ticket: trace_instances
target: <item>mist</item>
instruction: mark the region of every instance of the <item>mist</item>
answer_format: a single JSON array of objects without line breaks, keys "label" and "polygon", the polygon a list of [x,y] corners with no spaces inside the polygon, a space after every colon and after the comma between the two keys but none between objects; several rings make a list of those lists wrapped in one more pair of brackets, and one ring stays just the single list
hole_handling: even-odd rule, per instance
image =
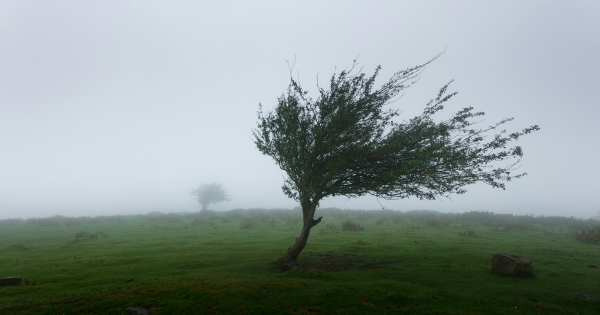
[{"label": "mist", "polygon": [[597,90],[600,67],[600,22],[594,14],[600,11],[600,3],[590,1],[508,2],[381,1],[376,3],[339,1],[298,3],[227,1],[209,4],[195,1],[145,2],[10,1],[0,3],[0,219],[53,216],[89,216],[159,212],[198,212],[201,207],[190,191],[213,181],[222,184],[233,200],[209,205],[212,210],[243,208],[294,208],[298,204],[280,191],[285,175],[269,157],[257,151],[252,135],[260,102],[266,110],[273,108],[289,84],[290,72],[310,92],[356,60],[368,76],[381,64],[380,84],[397,71],[423,63],[441,52],[445,52],[422,73],[421,79],[391,106],[402,110],[401,119],[417,116],[443,85],[454,79],[449,89],[460,93],[448,103],[442,114],[449,115],[469,105],[487,114],[481,125],[490,125],[504,118],[515,117],[506,127],[509,133],[537,124],[542,129],[516,142],[525,152],[518,171],[529,175],[507,183],[506,191],[479,184],[466,187],[468,193],[436,201],[378,199],[372,196],[350,199],[341,197],[322,200],[321,207],[357,209],[433,210],[443,212],[488,211],[498,213],[573,216],[587,218],[599,215],[598,182],[600,150],[596,139],[600,132]]}]

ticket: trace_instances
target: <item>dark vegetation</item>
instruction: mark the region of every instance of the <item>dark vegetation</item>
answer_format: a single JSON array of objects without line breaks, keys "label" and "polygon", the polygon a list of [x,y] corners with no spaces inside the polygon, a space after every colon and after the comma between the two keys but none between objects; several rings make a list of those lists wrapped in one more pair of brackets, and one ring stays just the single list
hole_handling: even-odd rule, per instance
[{"label": "dark vegetation", "polygon": [[[598,283],[600,258],[597,242],[600,220],[569,217],[494,214],[490,212],[441,213],[433,211],[393,211],[389,210],[355,211],[326,208],[317,210],[325,219],[305,253],[295,264],[282,268],[271,262],[282,253],[281,247],[292,241],[303,222],[299,212],[285,209],[237,209],[223,212],[205,211],[198,213],[161,213],[92,217],[63,217],[0,220],[0,270],[4,276],[23,276],[22,285],[0,288],[0,314],[124,314],[127,306],[142,306],[154,314],[353,314],[378,313],[433,314],[592,314],[599,308],[600,287]],[[496,253],[514,253],[532,258],[535,278],[512,278],[491,273],[491,257]]]},{"label": "dark vegetation", "polygon": [[357,223],[351,220],[347,220],[342,223],[342,229],[346,231],[360,231],[364,230],[364,227],[359,223]]},{"label": "dark vegetation", "polygon": [[[522,215],[504,214],[482,211],[472,211],[461,213],[444,213],[428,210],[397,211],[391,210],[345,210],[337,208],[325,208],[317,210],[321,215],[343,220],[353,217],[358,221],[375,220],[376,225],[389,224],[400,224],[410,221],[424,225],[441,227],[448,226],[452,223],[462,222],[463,225],[472,222],[480,223],[488,227],[502,228],[502,230],[534,230],[533,224],[543,227],[560,226],[571,229],[584,230],[575,234],[579,235],[583,233],[592,235],[599,232],[596,227],[600,221],[600,217],[585,219],[575,217]],[[192,220],[192,224],[213,224],[218,221],[226,223],[232,220],[248,219],[248,222],[261,222],[266,223],[277,218],[288,224],[297,224],[302,222],[302,216],[293,209],[257,209],[235,209],[227,211],[218,212],[210,210],[197,213],[152,212],[148,214],[86,217],[69,217],[58,215],[52,217],[23,219],[18,218],[0,219],[0,226],[27,224],[43,226],[77,226],[83,224],[94,224],[104,222],[124,222],[125,220],[136,219],[146,220],[150,222],[164,222],[171,223],[183,220]]]}]

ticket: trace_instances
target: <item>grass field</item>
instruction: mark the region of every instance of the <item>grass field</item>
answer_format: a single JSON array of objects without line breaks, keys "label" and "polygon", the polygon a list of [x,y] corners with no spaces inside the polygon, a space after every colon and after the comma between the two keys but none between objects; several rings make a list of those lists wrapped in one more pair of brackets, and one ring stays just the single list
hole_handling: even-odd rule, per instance
[{"label": "grass field", "polygon": [[[600,269],[588,265],[600,265],[600,246],[577,241],[573,232],[600,222],[592,220],[584,221],[571,218],[495,215],[484,211],[453,215],[426,211],[407,212],[319,210],[324,217],[322,222],[312,230],[307,246],[299,257],[299,265],[291,269],[278,268],[272,262],[281,256],[298,235],[301,227],[300,211],[255,209],[201,214],[158,214],[86,218],[69,218],[59,217],[30,220],[4,220],[0,226],[0,277],[23,276],[23,283],[17,286],[0,287],[0,314],[125,314],[128,306],[145,307],[152,314],[501,314],[600,314],[600,289]],[[491,271],[491,260],[494,253],[517,254],[531,258],[535,276],[526,278],[501,276]],[[342,223],[351,220],[365,228],[360,231],[343,230]]]}]

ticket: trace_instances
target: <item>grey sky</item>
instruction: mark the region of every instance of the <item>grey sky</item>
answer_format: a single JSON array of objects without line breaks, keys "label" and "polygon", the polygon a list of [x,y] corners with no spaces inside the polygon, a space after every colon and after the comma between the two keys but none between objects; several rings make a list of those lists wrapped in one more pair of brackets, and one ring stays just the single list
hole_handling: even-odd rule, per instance
[{"label": "grey sky", "polygon": [[[455,79],[450,89],[460,93],[445,108],[446,116],[468,105],[486,113],[484,126],[512,116],[516,119],[505,127],[512,132],[537,123],[541,130],[518,141],[525,153],[520,170],[530,175],[508,183],[505,191],[478,184],[467,188],[469,192],[444,201],[420,201],[414,198],[396,201],[379,200],[384,207],[400,210],[427,209],[449,212],[477,210],[519,214],[538,214],[589,217],[600,211],[598,176],[600,172],[598,77],[600,70],[600,1],[165,1],[0,1],[0,218],[63,215],[101,215],[200,210],[190,191],[203,183],[220,182],[232,196],[232,201],[211,205],[211,209],[293,207],[297,205],[280,191],[284,174],[269,157],[261,155],[252,142],[251,130],[256,124],[258,103],[270,110],[289,83],[288,61],[296,60],[294,74],[309,91],[315,91],[317,77],[325,83],[335,71],[350,66],[355,58],[369,75],[381,64],[380,82],[387,80],[393,72],[425,62],[443,50],[445,54],[426,69],[419,82],[392,106],[400,107],[406,120],[417,114],[445,82]],[[355,199],[335,198],[324,200],[320,206],[359,209],[381,208],[374,196]]]}]

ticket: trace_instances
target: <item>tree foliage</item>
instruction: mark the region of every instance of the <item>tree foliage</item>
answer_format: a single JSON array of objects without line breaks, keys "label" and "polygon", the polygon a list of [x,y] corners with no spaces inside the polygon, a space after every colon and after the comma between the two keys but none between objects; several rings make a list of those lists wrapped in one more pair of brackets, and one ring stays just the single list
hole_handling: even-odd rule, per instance
[{"label": "tree foliage", "polygon": [[214,203],[225,201],[231,201],[230,197],[222,187],[222,185],[214,182],[210,184],[205,184],[201,186],[197,189],[191,191],[191,194],[195,195],[198,201],[202,206],[202,210],[207,210],[209,204]]},{"label": "tree foliage", "polygon": [[[522,176],[526,173],[512,174],[524,153],[520,146],[508,147],[509,143],[540,128],[536,125],[510,134],[502,130],[488,140],[487,133],[498,129],[514,118],[507,118],[486,128],[476,129],[477,118],[483,116],[484,112],[474,112],[472,107],[464,108],[445,120],[435,121],[433,116],[443,110],[445,103],[458,93],[447,91],[451,82],[442,87],[435,98],[427,103],[422,114],[409,120],[396,122],[400,110],[386,107],[404,90],[411,86],[425,67],[437,57],[424,64],[397,72],[377,90],[374,85],[381,68],[378,66],[371,77],[361,73],[353,73],[356,66],[333,75],[329,83],[329,89],[318,87],[319,97],[314,101],[293,77],[286,92],[280,96],[274,111],[263,112],[261,104],[258,114],[258,126],[253,132],[257,148],[264,154],[270,156],[287,175],[282,189],[286,195],[300,202],[305,222],[304,231],[319,223],[313,217],[320,200],[330,196],[358,197],[368,194],[388,199],[399,199],[413,196],[422,199],[433,199],[466,192],[464,186],[481,181],[495,187],[505,189],[504,182]],[[492,166],[494,162],[509,161],[506,165]]]}]

